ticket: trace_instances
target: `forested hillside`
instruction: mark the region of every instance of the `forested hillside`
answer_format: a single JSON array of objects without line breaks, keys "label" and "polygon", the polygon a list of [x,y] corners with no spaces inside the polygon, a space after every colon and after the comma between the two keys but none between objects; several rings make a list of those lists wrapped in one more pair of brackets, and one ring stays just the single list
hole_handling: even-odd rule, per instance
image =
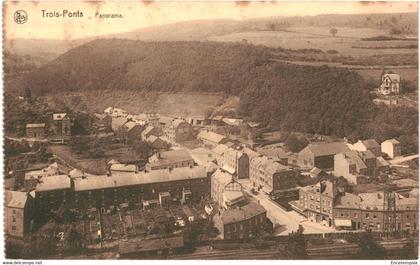
[{"label": "forested hillside", "polygon": [[[417,123],[417,111],[394,109],[392,113],[401,113],[401,119],[395,119],[390,115],[384,115],[388,110],[373,105],[369,95],[370,86],[356,73],[343,69],[285,64],[270,60],[273,54],[282,50],[255,46],[244,43],[180,42],[149,42],[110,39],[106,40],[96,40],[73,49],[51,62],[29,74],[23,80],[21,86],[30,88],[32,93],[52,95],[58,92],[85,91],[105,91],[132,90],[176,92],[222,92],[228,95],[240,95],[238,114],[260,122],[272,129],[283,129],[349,137],[353,138],[374,136],[379,140],[404,134],[407,142],[416,143],[417,126],[409,126]],[[388,126],[374,126],[384,123]],[[95,104],[94,99],[87,104]]]}]

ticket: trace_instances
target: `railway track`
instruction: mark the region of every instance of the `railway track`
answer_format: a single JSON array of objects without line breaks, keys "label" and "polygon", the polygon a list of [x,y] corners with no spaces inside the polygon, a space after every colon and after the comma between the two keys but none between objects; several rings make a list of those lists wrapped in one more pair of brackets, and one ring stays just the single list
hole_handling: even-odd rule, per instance
[{"label": "railway track", "polygon": [[273,248],[264,250],[258,249],[244,249],[222,250],[209,250],[209,252],[193,253],[189,254],[175,255],[168,257],[168,259],[174,259],[178,260],[189,259],[198,259],[213,260],[224,259],[222,260],[231,259],[276,259],[280,258],[281,254],[277,249]]},{"label": "railway track", "polygon": [[355,258],[357,255],[359,251],[359,246],[356,244],[343,244],[341,245],[332,245],[316,247],[312,247],[307,250],[309,260],[310,259],[344,259]]}]

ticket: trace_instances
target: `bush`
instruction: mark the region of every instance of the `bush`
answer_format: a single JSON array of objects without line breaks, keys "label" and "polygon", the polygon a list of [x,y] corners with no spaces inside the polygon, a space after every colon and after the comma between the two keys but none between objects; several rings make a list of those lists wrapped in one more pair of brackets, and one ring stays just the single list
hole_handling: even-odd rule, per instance
[{"label": "bush", "polygon": [[336,50],[330,49],[326,51],[328,54],[336,54],[340,53]]},{"label": "bush", "polygon": [[292,133],[287,138],[285,142],[286,147],[291,151],[296,153],[298,152],[307,146],[309,143],[307,139],[303,137]]}]

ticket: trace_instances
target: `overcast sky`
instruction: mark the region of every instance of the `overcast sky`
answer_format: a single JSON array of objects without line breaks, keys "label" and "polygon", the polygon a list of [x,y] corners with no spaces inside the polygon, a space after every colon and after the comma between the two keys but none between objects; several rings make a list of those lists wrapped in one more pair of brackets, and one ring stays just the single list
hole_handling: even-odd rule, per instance
[{"label": "overcast sky", "polygon": [[[329,14],[381,13],[417,12],[417,2],[357,2],[353,1],[339,2],[305,2],[301,1],[287,2],[187,2],[144,2],[140,1],[132,2],[64,2],[8,2],[4,3],[4,13],[5,37],[9,39],[14,38],[73,39],[115,33],[131,31],[138,28],[183,21],[203,19],[232,19],[239,20],[262,17],[275,16],[285,16]],[[62,12],[63,9],[83,12],[83,17],[75,18],[44,18],[41,10]],[[24,10],[28,15],[28,21],[23,24],[15,24],[14,19],[15,10]],[[108,13],[122,14],[124,18],[120,19],[100,19],[94,16],[96,12],[103,14]]]}]

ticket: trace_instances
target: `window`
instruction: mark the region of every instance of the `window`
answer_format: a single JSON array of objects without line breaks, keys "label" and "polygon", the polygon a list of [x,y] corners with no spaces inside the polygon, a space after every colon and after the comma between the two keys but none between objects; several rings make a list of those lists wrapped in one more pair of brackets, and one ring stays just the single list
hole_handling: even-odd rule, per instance
[{"label": "window", "polygon": [[13,215],[12,220],[12,222],[16,222],[16,219]]},{"label": "window", "polygon": [[366,217],[364,218],[369,219],[369,213],[366,213]]},{"label": "window", "polygon": [[16,226],[13,225],[12,228],[12,230],[16,230]]},{"label": "window", "polygon": [[354,213],[354,218],[357,218],[358,217],[357,213]]},{"label": "window", "polygon": [[16,212],[14,208],[12,211],[13,214],[16,214]]}]

